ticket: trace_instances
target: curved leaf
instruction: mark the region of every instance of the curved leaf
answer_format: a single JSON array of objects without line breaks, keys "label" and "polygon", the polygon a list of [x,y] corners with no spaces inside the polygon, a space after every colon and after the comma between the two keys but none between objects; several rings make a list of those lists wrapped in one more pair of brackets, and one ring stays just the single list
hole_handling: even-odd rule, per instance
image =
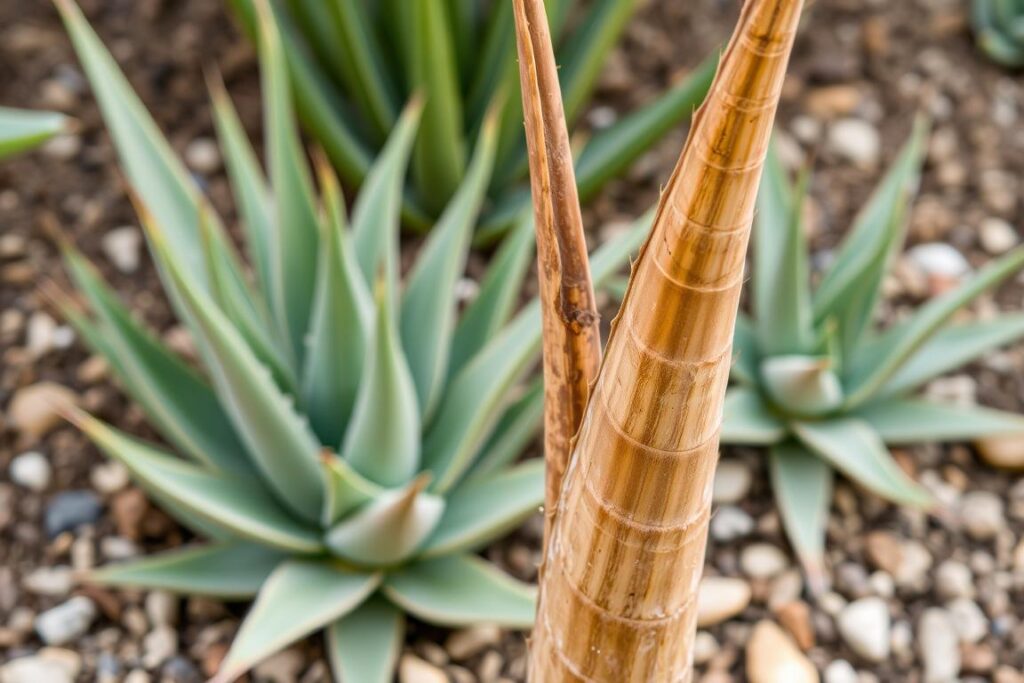
[{"label": "curved leaf", "polygon": [[185,509],[244,538],[266,545],[298,553],[316,553],[322,550],[322,545],[315,530],[303,525],[288,515],[256,481],[233,474],[229,475],[209,473],[122,433],[84,414],[77,414],[74,421],[88,437],[111,457],[122,462],[140,483],[170,499]]},{"label": "curved leaf", "polygon": [[233,643],[212,683],[226,683],[233,681],[255,664],[312,632],[333,622],[354,610],[370,596],[380,583],[381,575],[352,572],[329,560],[291,560],[280,565],[266,582],[253,606],[247,615]]},{"label": "curved leaf", "polygon": [[511,463],[522,454],[527,445],[539,435],[542,427],[544,402],[543,379],[538,377],[526,389],[524,395],[508,407],[475,461],[468,476],[474,479],[487,476]]},{"label": "curved leaf", "polygon": [[876,494],[890,501],[920,507],[929,507],[933,502],[929,493],[911,480],[895,462],[879,436],[866,421],[856,418],[837,418],[816,422],[793,422],[792,428],[795,435],[805,446],[828,462],[846,476]]},{"label": "curved leaf", "polygon": [[1024,434],[1024,417],[1016,414],[978,407],[946,405],[925,400],[905,399],[894,399],[867,404],[852,414],[868,423],[887,444],[906,444],[922,442],[957,441],[967,441],[982,437]]},{"label": "curved leaf", "polygon": [[780,442],[786,435],[787,431],[785,423],[774,415],[765,405],[761,397],[756,389],[735,386],[729,388],[725,399],[721,432],[722,443],[733,444],[768,445]]},{"label": "curved leaf", "polygon": [[0,106],[0,160],[41,144],[64,128],[67,122],[67,118],[58,113],[51,112],[20,110]]},{"label": "curved leaf", "polygon": [[186,595],[199,595],[225,599],[245,599],[256,595],[271,573],[286,556],[282,552],[251,543],[230,542],[199,547],[170,550],[141,559],[107,566],[87,573],[84,579],[91,583],[131,587],[149,590],[163,590]]},{"label": "curved leaf", "polygon": [[402,648],[405,629],[405,619],[402,611],[380,597],[374,595],[349,614],[331,624],[326,633],[326,648],[334,675],[343,682],[366,683],[392,683],[396,664]]},{"label": "curved leaf", "polygon": [[393,602],[408,612],[429,623],[443,626],[456,627],[479,623],[495,623],[507,627],[526,628],[533,624],[536,590],[509,577],[487,562],[473,556],[451,556],[417,563],[390,574],[386,577],[381,590]]},{"label": "curved leaf", "polygon": [[533,460],[486,478],[475,478],[458,487],[447,496],[445,512],[422,551],[423,557],[434,557],[464,551],[476,550],[520,525],[529,516],[538,511],[543,501],[545,471],[543,460]]},{"label": "curved leaf", "polygon": [[366,479],[352,468],[344,459],[329,451],[324,451],[321,456],[326,484],[325,504],[322,520],[323,527],[329,527],[357,507],[376,498],[384,492],[382,488]]},{"label": "curved leaf", "polygon": [[824,566],[824,552],[830,505],[832,497],[833,472],[827,463],[795,441],[786,441],[771,448],[769,452],[769,467],[773,490],[787,537],[802,562],[810,584],[816,593],[823,590],[825,581]]},{"label": "curved leaf", "polygon": [[733,339],[733,353],[734,359],[730,375],[734,380],[748,386],[755,386],[759,384],[759,376],[760,354],[753,322],[741,312],[737,315]]}]

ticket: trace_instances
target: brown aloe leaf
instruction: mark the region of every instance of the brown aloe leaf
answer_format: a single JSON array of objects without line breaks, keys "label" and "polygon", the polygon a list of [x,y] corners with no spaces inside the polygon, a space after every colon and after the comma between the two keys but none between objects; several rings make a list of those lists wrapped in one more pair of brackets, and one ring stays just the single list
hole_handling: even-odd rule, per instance
[{"label": "brown aloe leaf", "polygon": [[689,680],[696,620],[696,591],[703,564],[721,420],[748,239],[763,162],[803,1],[799,0],[747,0],[707,100],[698,113],[679,162],[663,196],[651,234],[637,262],[601,366],[565,478],[541,577],[541,599],[532,641],[530,680],[540,683],[579,681],[606,683],[675,682]]},{"label": "brown aloe leaf", "polygon": [[564,474],[572,448],[600,362],[600,332],[572,158],[552,44],[543,0],[515,0],[514,10],[535,220],[542,313],[545,408],[544,420],[546,471],[545,500],[545,531],[550,531]]}]

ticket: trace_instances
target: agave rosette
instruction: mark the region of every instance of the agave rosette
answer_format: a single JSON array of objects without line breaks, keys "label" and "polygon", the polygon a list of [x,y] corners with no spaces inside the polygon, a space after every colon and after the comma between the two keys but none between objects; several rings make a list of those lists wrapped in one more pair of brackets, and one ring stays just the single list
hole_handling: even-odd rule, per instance
[{"label": "agave rosette", "polygon": [[888,501],[924,508],[933,506],[931,495],[900,468],[885,446],[922,442],[955,441],[1024,432],[1024,420],[1020,416],[980,407],[953,406],[914,395],[930,380],[1024,336],[1024,315],[1014,314],[971,323],[950,322],[959,309],[1024,268],[1024,247],[1011,251],[956,288],[930,300],[906,319],[882,331],[874,324],[884,276],[904,240],[904,224],[910,198],[918,183],[927,126],[919,121],[912,136],[862,211],[815,288],[811,290],[802,203],[808,186],[806,174],[792,186],[775,153],[770,154],[758,199],[759,208],[755,227],[751,317],[740,316],[734,340],[736,359],[725,407],[723,443],[767,446],[770,476],[786,533],[814,582],[821,584],[825,534],[835,471]]},{"label": "agave rosette", "polygon": [[983,51],[994,61],[1005,66],[1019,68],[1024,66],[1024,0],[972,0],[971,18],[978,44]]},{"label": "agave rosette", "polygon": [[[402,183],[423,107],[416,99],[407,107],[347,218],[337,179],[326,162],[317,163],[318,201],[293,118],[286,65],[271,16],[263,16],[261,52],[264,82],[268,181],[221,86],[214,85],[214,113],[253,271],[251,278],[218,220],[75,5],[63,0],[60,9],[109,126],[146,229],[147,241],[173,308],[192,333],[201,366],[198,370],[172,352],[133,317],[80,253],[66,247],[68,268],[90,311],[62,299],[65,312],[176,452],[140,441],[81,412],[72,417],[92,440],[121,463],[162,507],[207,542],[94,572],[92,581],[238,599],[256,597],[217,679],[229,681],[272,652],[323,627],[334,672],[344,681],[388,682],[402,639],[405,612],[437,625],[458,626],[480,621],[522,628],[532,623],[535,592],[474,554],[536,512],[543,497],[543,461],[514,462],[538,430],[542,410],[540,385],[525,379],[541,350],[539,304],[514,309],[532,250],[531,224],[511,234],[494,259],[475,299],[459,316],[455,293],[499,144],[497,114],[485,120],[467,176],[403,279],[399,271],[399,230]],[[595,254],[595,277],[608,277],[644,239],[644,223]]]},{"label": "agave rosette", "polygon": [[[410,186],[405,197],[405,218],[409,226],[426,228],[450,199],[466,175],[477,135],[488,110],[500,102],[504,112],[489,195],[496,200],[486,211],[478,230],[480,239],[494,239],[529,211],[528,166],[516,72],[512,3],[504,0],[460,0],[451,3],[432,0],[269,0],[283,33],[286,56],[293,76],[296,106],[305,126],[325,148],[345,184],[361,184],[375,154],[398,119],[403,102],[414,92],[426,92],[423,131],[414,149]],[[583,200],[593,196],[605,182],[616,176],[693,111],[701,102],[714,73],[714,56],[661,96],[593,136],[579,152],[576,176]],[[640,2],[636,0],[598,0],[588,3],[554,0],[545,3],[557,41],[566,117],[572,123],[585,111],[604,63]],[[259,36],[259,0],[228,0],[250,36]]]}]

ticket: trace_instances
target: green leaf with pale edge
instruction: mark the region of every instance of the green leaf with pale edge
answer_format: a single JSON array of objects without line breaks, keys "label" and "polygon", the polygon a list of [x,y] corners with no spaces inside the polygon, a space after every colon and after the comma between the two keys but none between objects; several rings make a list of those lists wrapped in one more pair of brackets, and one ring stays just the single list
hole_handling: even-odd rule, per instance
[{"label": "green leaf with pale edge", "polygon": [[405,630],[405,620],[403,612],[381,597],[372,596],[356,609],[330,625],[326,633],[326,648],[333,673],[341,682],[368,683],[393,683],[395,667],[402,649]]},{"label": "green leaf with pale edge", "polygon": [[423,492],[427,482],[426,478],[419,478],[403,489],[391,490],[378,495],[364,507],[346,516],[325,535],[325,543],[336,555],[364,566],[386,566],[401,563],[419,549],[438,524],[446,505],[445,499]]},{"label": "green leaf with pale edge", "polygon": [[367,284],[374,282],[379,268],[383,265],[390,279],[397,278],[394,254],[398,251],[398,239],[403,181],[423,108],[420,100],[413,100],[406,108],[388,141],[367,177],[355,202],[352,214],[352,228],[357,259]]},{"label": "green leaf with pale edge", "polygon": [[814,294],[815,315],[820,321],[835,313],[844,300],[851,296],[866,296],[873,299],[878,285],[877,278],[869,282],[863,281],[865,272],[871,270],[879,259],[886,260],[898,246],[893,230],[899,229],[893,215],[905,208],[911,192],[918,179],[928,128],[923,119],[918,119],[910,139],[901,150],[899,157],[855,220],[849,236],[844,241]]},{"label": "green leaf with pale edge", "polygon": [[426,422],[433,413],[447,378],[447,367],[456,315],[455,286],[464,270],[476,217],[484,200],[494,161],[497,119],[490,117],[485,124],[480,136],[474,157],[463,183],[427,239],[408,278],[401,309],[401,332],[404,350],[416,387],[418,399]]},{"label": "green leaf with pale edge", "polygon": [[174,457],[83,414],[77,418],[80,428],[92,441],[111,457],[123,463],[137,480],[189,511],[240,536],[265,545],[297,553],[316,553],[323,550],[317,530],[302,525],[280,507],[256,480],[233,474],[228,475],[211,473]]},{"label": "green leaf with pale edge", "polygon": [[777,501],[786,535],[804,566],[808,578],[812,585],[821,588],[824,581],[824,550],[833,483],[833,472],[829,464],[796,442],[790,440],[773,446],[769,452],[769,469],[774,495]]},{"label": "green leaf with pale edge", "polygon": [[325,504],[321,525],[328,527],[359,506],[375,498],[383,493],[384,489],[364,477],[356,471],[345,460],[333,453],[326,451],[321,455],[326,485]]},{"label": "green leaf with pale edge", "polygon": [[522,454],[527,445],[540,434],[543,421],[543,379],[539,377],[529,384],[523,396],[510,405],[505,411],[485,446],[481,450],[481,454],[472,467],[468,476],[473,479],[485,477],[509,464]]},{"label": "green leaf with pale edge", "polygon": [[273,226],[273,204],[270,200],[270,191],[265,177],[236,111],[222,83],[215,81],[211,84],[213,116],[224,157],[226,171],[232,187],[234,202],[240,214],[242,227],[245,233],[249,256],[254,265],[265,302],[269,302],[272,283],[271,270],[272,255],[271,249]]},{"label": "green leaf with pale edge", "polygon": [[387,284],[381,283],[378,288],[375,333],[368,355],[355,406],[342,451],[344,458],[359,472],[382,486],[397,487],[409,481],[419,469],[421,452],[421,413],[412,376],[402,350],[391,303],[393,297]]},{"label": "green leaf with pale edge", "polygon": [[271,235],[271,307],[289,345],[298,367],[302,366],[315,286],[319,234],[313,190],[291,103],[291,91],[286,58],[282,51],[281,38],[271,12],[260,15],[260,48],[264,109],[267,119],[265,144],[276,212]]},{"label": "green leaf with pale edge", "polygon": [[58,133],[65,127],[67,119],[59,113],[38,111],[20,110],[0,106],[0,160],[37,146]]},{"label": "green leaf with pale edge", "polygon": [[854,360],[847,384],[848,388],[847,406],[852,408],[863,404],[889,380],[908,358],[921,348],[949,319],[958,310],[982,294],[1020,271],[1024,264],[1024,247],[1018,247],[997,261],[989,265],[959,287],[931,300],[912,315],[910,319],[886,331],[878,340],[863,346]]},{"label": "green leaf with pale edge", "polygon": [[731,378],[747,386],[756,386],[760,383],[759,376],[760,355],[753,321],[740,311],[736,320],[733,339],[733,364],[731,370]]},{"label": "green leaf with pale edge", "polygon": [[504,241],[490,262],[476,297],[463,311],[453,336],[448,375],[453,376],[471,358],[506,324],[511,316],[521,290],[523,281],[532,260],[536,235],[531,214],[523,217]]},{"label": "green leaf with pale edge", "polygon": [[451,556],[416,563],[389,574],[385,579],[381,590],[391,601],[422,620],[439,626],[460,627],[482,622],[515,628],[527,628],[533,623],[536,593],[534,588],[513,579],[482,559],[472,556]]},{"label": "green leaf with pale edge", "polygon": [[897,396],[913,390],[930,380],[975,360],[993,349],[1015,342],[1024,336],[1024,314],[1007,314],[992,320],[950,326],[942,330],[919,348],[892,376],[878,392],[881,397]]},{"label": "green leaf with pale edge", "polygon": [[356,261],[345,223],[345,208],[340,189],[332,171],[325,168],[320,173],[325,215],[321,223],[321,235],[316,288],[302,384],[305,412],[322,443],[338,446],[342,442],[345,426],[349,423],[358,393],[373,326],[373,304],[371,295]]},{"label": "green leaf with pale edge", "polygon": [[844,416],[817,422],[792,422],[791,428],[798,439],[808,448],[850,479],[883,498],[894,502],[921,507],[929,507],[933,502],[929,493],[909,478],[893,459],[880,437],[865,420]]},{"label": "green leaf with pale edge", "polygon": [[437,213],[460,186],[466,167],[466,142],[463,136],[464,115],[459,80],[450,27],[443,4],[435,0],[406,0],[405,9],[409,24],[409,57],[405,65],[411,90],[423,92],[427,97],[423,114],[422,133],[417,139],[413,162],[413,176],[420,200],[433,212]]},{"label": "green leaf with pale edge", "polygon": [[757,390],[747,387],[735,386],[729,388],[725,400],[721,439],[724,444],[770,445],[777,443],[787,435],[786,425],[767,408]]},{"label": "green leaf with pale edge", "polygon": [[520,525],[530,515],[537,512],[543,501],[544,477],[544,460],[537,459],[488,477],[475,478],[456,488],[447,496],[444,514],[422,551],[425,558],[465,551],[473,551],[500,537]]},{"label": "green leaf with pale edge", "polygon": [[86,297],[102,325],[94,341],[102,339],[101,346],[93,347],[112,363],[130,396],[142,405],[163,436],[195,460],[212,468],[235,472],[251,472],[252,468],[245,451],[212,389],[188,364],[168,350],[163,344],[132,316],[97,272],[76,249],[66,246],[64,250],[65,263],[78,288]]},{"label": "green leaf with pale edge", "polygon": [[977,407],[949,405],[918,399],[891,399],[868,404],[853,412],[854,416],[867,422],[887,444],[907,444],[923,442],[956,441],[967,441],[982,437],[1024,434],[1024,417],[1012,413]]},{"label": "green leaf with pale edge", "polygon": [[224,599],[245,599],[256,595],[267,578],[286,556],[282,552],[251,543],[229,542],[167,551],[141,559],[106,566],[88,573],[85,578],[86,582],[151,590],[161,590],[188,595],[198,595]]},{"label": "green leaf with pale edge", "polygon": [[221,400],[255,464],[270,488],[284,504],[308,521],[315,522],[319,520],[323,504],[323,480],[318,457],[320,446],[305,419],[297,413],[290,397],[284,395],[235,329],[219,310],[180,271],[178,264],[166,250],[158,227],[144,220],[144,225],[150,233],[150,239],[181,296],[194,332],[202,340],[213,361],[208,367]]},{"label": "green leaf with pale edge", "polygon": [[773,144],[766,159],[758,197],[758,210],[755,222],[755,267],[754,306],[759,344],[765,355],[810,353],[814,350],[813,311],[810,295],[808,253],[802,215],[809,182],[806,172],[795,187],[791,186]]},{"label": "green leaf with pale edge", "polygon": [[380,574],[352,572],[329,560],[293,560],[284,563],[274,571],[261,590],[255,603],[246,616],[238,633],[217,674],[211,683],[226,683],[234,680],[258,662],[311,633],[349,614],[365,601],[381,583]]}]

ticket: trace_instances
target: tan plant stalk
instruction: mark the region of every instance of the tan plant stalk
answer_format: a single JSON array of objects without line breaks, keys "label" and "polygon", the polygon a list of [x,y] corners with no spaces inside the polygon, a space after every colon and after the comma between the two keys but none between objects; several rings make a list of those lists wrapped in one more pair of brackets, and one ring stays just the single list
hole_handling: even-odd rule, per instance
[{"label": "tan plant stalk", "polygon": [[553,50],[543,2],[539,0],[514,1],[521,78],[537,240],[543,334],[543,363],[545,394],[545,539],[550,531],[562,481],[572,448],[572,442],[584,415],[591,384],[596,377],[601,358],[599,320],[596,307],[573,164]]},{"label": "tan plant stalk", "polygon": [[747,0],[707,101],[698,112],[679,163],[662,197],[652,233],[642,251],[612,333],[565,478],[541,578],[541,600],[531,645],[531,682],[540,683],[575,681],[597,683],[673,683],[690,680],[696,619],[696,592],[703,564],[723,402],[731,360],[732,335],[743,278],[744,262],[761,170],[803,0]]}]

